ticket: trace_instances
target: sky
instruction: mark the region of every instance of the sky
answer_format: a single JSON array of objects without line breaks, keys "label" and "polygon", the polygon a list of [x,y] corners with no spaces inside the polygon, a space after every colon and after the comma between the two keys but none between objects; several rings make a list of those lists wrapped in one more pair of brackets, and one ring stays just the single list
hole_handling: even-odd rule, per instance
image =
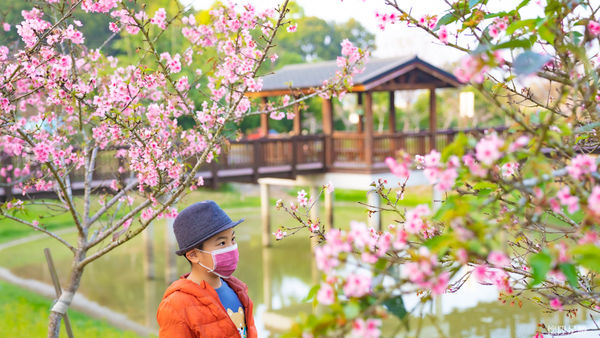
[{"label": "sky", "polygon": [[[427,34],[416,28],[409,28],[404,24],[391,25],[383,32],[377,26],[377,22],[375,18],[375,12],[390,13],[394,10],[384,5],[384,0],[298,0],[296,1],[305,11],[305,15],[319,17],[329,21],[344,22],[351,18],[358,20],[365,28],[376,35],[377,50],[373,52],[373,57],[389,57],[411,55],[415,55],[435,65],[440,67],[458,60],[463,54],[451,48],[441,44]],[[404,7],[413,9],[412,13],[418,17],[426,13],[439,14],[447,7],[442,0],[399,0]],[[280,0],[251,0],[250,2],[258,8],[262,9],[275,6],[283,2]],[[187,0],[197,9],[208,9],[214,0]]]}]

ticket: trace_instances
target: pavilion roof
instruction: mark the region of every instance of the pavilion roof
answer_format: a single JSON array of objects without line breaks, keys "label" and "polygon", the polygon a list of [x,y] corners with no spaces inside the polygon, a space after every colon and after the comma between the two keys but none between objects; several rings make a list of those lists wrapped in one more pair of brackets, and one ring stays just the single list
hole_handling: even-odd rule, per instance
[{"label": "pavilion roof", "polygon": [[[435,88],[459,87],[460,83],[455,76],[415,56],[405,56],[392,58],[370,59],[367,63],[364,71],[354,77],[354,83],[353,92]],[[306,92],[322,85],[323,81],[332,78],[338,68],[335,61],[325,61],[312,63],[287,65],[276,71],[263,77],[263,87],[260,92],[250,94],[254,96],[270,96],[281,95],[300,90]]]}]

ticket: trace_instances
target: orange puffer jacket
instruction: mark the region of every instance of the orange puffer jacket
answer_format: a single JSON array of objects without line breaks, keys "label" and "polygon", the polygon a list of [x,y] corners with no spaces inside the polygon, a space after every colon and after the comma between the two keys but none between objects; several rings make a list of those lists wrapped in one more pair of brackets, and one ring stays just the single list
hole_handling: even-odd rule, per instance
[{"label": "orange puffer jacket", "polygon": [[[186,274],[168,287],[158,308],[157,319],[160,327],[159,338],[185,338],[189,337],[216,338],[239,338],[240,334],[221,303],[217,293],[210,285],[203,281],[200,285],[188,279]],[[248,295],[248,287],[236,277],[230,277],[226,281],[237,295],[244,308],[247,331],[247,338],[257,338],[257,333],[253,317],[253,305]]]}]

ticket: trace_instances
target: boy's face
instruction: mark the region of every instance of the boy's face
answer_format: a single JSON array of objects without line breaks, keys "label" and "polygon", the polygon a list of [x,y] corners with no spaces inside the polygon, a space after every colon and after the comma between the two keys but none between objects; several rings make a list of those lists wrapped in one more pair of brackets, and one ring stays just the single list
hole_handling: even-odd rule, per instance
[{"label": "boy's face", "polygon": [[233,228],[230,228],[214,235],[205,241],[203,242],[202,249],[203,251],[196,249],[191,250],[186,253],[186,257],[193,263],[197,264],[199,262],[206,266],[214,268],[211,254],[209,252],[220,249],[228,247],[235,244],[235,232]]}]

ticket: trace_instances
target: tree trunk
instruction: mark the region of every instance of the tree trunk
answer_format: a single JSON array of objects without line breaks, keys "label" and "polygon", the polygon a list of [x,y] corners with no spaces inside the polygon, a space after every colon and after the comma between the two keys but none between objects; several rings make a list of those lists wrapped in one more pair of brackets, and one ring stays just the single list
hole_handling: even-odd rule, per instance
[{"label": "tree trunk", "polygon": [[52,308],[49,317],[48,333],[47,338],[58,338],[59,336],[61,322],[63,317],[71,303],[73,297],[79,288],[83,272],[83,268],[78,268],[77,266],[85,257],[85,250],[78,250],[73,259],[73,264],[71,272],[71,277],[67,287],[63,292],[60,298]]}]

